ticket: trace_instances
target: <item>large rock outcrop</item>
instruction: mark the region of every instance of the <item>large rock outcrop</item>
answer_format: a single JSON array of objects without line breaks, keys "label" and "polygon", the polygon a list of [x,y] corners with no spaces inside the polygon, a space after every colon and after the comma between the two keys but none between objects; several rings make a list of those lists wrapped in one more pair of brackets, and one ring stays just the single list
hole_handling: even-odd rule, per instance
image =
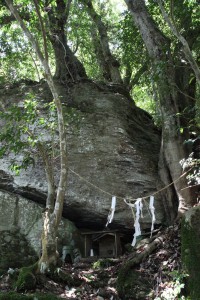
[{"label": "large rock outcrop", "polygon": [[[6,268],[20,267],[35,262],[41,254],[41,236],[43,225],[42,215],[43,207],[40,205],[24,198],[18,195],[14,195],[13,193],[5,192],[0,191],[0,271]],[[79,232],[72,222],[62,219],[58,232],[58,250],[61,257],[62,253],[62,246],[68,246],[71,250],[77,248],[83,251],[82,246],[82,238]]]},{"label": "large rock outcrop", "polygon": [[[158,166],[160,143],[160,134],[154,125],[150,116],[142,110],[136,107],[127,94],[117,86],[106,86],[98,85],[92,82],[83,82],[75,85],[69,92],[68,87],[58,86],[64,103],[76,108],[79,114],[76,124],[72,123],[67,127],[67,135],[69,158],[69,166],[72,171],[68,170],[68,183],[63,215],[74,222],[78,227],[97,228],[103,228],[106,223],[107,216],[109,212],[111,203],[111,195],[117,195],[117,203],[115,217],[111,226],[117,228],[132,229],[134,223],[131,211],[122,199],[129,197],[134,198],[143,197],[156,191],[157,184],[159,183]],[[37,160],[35,166],[22,171],[20,176],[14,176],[9,170],[10,157],[5,157],[0,163],[0,188],[21,195],[26,198],[41,203],[45,203],[47,188],[44,172],[41,162]],[[35,85],[24,85],[1,91],[1,97],[5,107],[10,103],[22,101],[30,91],[46,101],[51,100],[51,95],[44,83]],[[155,203],[156,209],[156,223],[162,223],[165,217],[161,196],[157,194]],[[146,207],[142,224],[143,228],[149,227],[152,222]]]}]

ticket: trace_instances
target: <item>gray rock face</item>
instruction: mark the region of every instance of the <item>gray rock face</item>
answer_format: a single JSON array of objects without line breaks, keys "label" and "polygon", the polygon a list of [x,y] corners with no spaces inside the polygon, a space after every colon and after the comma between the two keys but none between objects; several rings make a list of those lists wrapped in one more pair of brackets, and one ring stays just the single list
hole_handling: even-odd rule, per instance
[{"label": "gray rock face", "polygon": [[[4,239],[0,241],[0,251],[3,244],[7,247],[13,245],[13,251],[10,248],[9,252],[13,252],[11,255],[17,254],[17,252],[22,253],[26,251],[27,243],[30,247],[28,252],[33,251],[30,253],[35,253],[35,256],[39,257],[41,253],[41,244],[40,240],[43,226],[42,213],[43,208],[39,205],[18,195],[15,195],[11,193],[5,192],[0,191],[0,235]],[[65,219],[63,219],[59,227],[58,240],[58,249],[61,255],[62,253],[62,246],[67,245],[73,248],[81,246],[81,237],[77,229],[72,222]],[[19,250],[14,251],[14,247],[17,240]],[[17,239],[17,236],[20,234],[24,238]],[[0,255],[2,257],[2,250]]]},{"label": "gray rock face", "polygon": [[[159,182],[157,166],[159,157],[160,141],[160,135],[148,114],[135,106],[133,102],[114,87],[110,88],[99,86],[93,83],[79,83],[69,92],[63,87],[59,87],[62,95],[63,102],[77,109],[79,116],[77,124],[71,123],[67,128],[67,135],[69,158],[68,183],[63,215],[74,222],[78,227],[102,229],[105,225],[110,208],[112,195],[117,195],[117,202],[114,220],[110,227],[117,228],[132,229],[134,222],[130,208],[124,202],[123,198],[137,198],[149,195],[156,191],[156,187]],[[29,168],[16,177],[8,171],[9,157],[1,159],[0,170],[0,187],[22,195],[26,198],[41,203],[45,202],[47,186],[43,169],[41,162],[37,160],[35,168]],[[13,92],[9,91],[10,95],[2,94],[5,103],[9,97],[10,101],[16,100],[16,93],[19,93],[21,102],[26,91],[31,90],[43,99],[50,99],[49,93],[44,85],[39,86],[26,87],[21,92],[19,88]],[[156,217],[156,222],[161,223],[164,218],[164,211],[161,198],[159,194],[155,197]],[[143,228],[150,226],[151,218],[145,205],[142,223]]]},{"label": "gray rock face", "polygon": [[37,256],[35,252],[33,250],[31,246],[27,241],[23,234],[20,233],[18,229],[14,230],[14,229],[10,231],[9,230],[5,230],[0,232],[0,275],[4,273],[10,268],[19,268],[23,266],[28,266],[37,261]]}]

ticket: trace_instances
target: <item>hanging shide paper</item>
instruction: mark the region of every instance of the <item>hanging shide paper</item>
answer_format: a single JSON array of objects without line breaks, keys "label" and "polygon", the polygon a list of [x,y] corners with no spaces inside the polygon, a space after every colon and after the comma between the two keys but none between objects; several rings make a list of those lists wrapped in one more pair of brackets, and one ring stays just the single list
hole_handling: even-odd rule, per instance
[{"label": "hanging shide paper", "polygon": [[152,236],[152,235],[154,228],[154,224],[156,220],[155,215],[154,199],[154,196],[150,196],[150,200],[149,207],[152,217],[151,233],[151,238]]},{"label": "hanging shide paper", "polygon": [[112,196],[112,199],[110,212],[107,219],[106,228],[108,225],[108,224],[112,222],[114,215],[116,204],[116,196]]},{"label": "hanging shide paper", "polygon": [[140,217],[144,217],[142,215],[143,204],[142,203],[142,198],[138,198],[135,203],[134,205],[136,210],[135,222],[134,225],[135,231],[132,243],[132,244],[130,245],[135,246],[136,242],[136,238],[141,235],[140,223],[139,222]]},{"label": "hanging shide paper", "polygon": [[[141,235],[140,223],[139,222],[140,218],[143,218],[143,204],[142,202],[143,198],[138,198],[135,203],[131,203],[127,201],[129,200],[124,199],[124,201],[132,210],[135,222],[134,223],[134,227],[135,231],[132,243],[132,244],[130,245],[135,246],[136,242],[136,238]],[[151,238],[154,228],[154,224],[156,220],[155,216],[154,197],[155,196],[150,196],[149,209],[150,209],[152,222],[151,227]],[[134,217],[134,207],[136,211]]]}]

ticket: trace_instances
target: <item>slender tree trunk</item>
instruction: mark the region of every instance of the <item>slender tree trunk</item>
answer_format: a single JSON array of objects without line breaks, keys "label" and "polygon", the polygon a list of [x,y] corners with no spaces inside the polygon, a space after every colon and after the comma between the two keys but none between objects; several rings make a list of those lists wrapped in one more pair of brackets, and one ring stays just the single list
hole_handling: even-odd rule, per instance
[{"label": "slender tree trunk", "polygon": [[177,38],[179,40],[183,47],[183,51],[185,55],[185,56],[194,72],[197,81],[199,86],[200,86],[200,71],[199,67],[194,58],[192,54],[192,52],[187,41],[186,40],[183,35],[181,35],[176,26],[174,22],[174,20],[170,20],[169,16],[167,14],[161,1],[159,0],[157,0],[158,3],[162,13],[162,15],[169,27],[172,32]]},{"label": "slender tree trunk", "polygon": [[[40,61],[44,71],[46,80],[48,84],[50,89],[56,106],[57,112],[58,123],[59,139],[60,161],[60,176],[55,203],[53,207],[53,213],[52,208],[46,205],[46,210],[44,214],[44,224],[42,238],[42,255],[40,259],[38,264],[38,268],[39,272],[44,273],[48,271],[52,266],[55,267],[57,262],[56,240],[57,230],[61,219],[66,188],[67,180],[67,148],[64,118],[62,107],[62,104],[60,100],[59,94],[54,83],[53,79],[48,62],[48,58],[46,46],[44,41],[44,49],[45,57],[42,53],[38,43],[33,36],[24,23],[19,14],[17,10],[13,4],[12,0],[6,0],[6,3],[12,13],[18,22],[29,41],[32,45],[33,49],[36,53]],[[52,182],[49,181],[51,176],[48,172],[48,167],[46,170],[47,175],[48,187],[53,189]],[[40,22],[42,21],[37,0],[34,0],[36,7],[37,12]],[[48,191],[49,201],[52,202],[52,191]],[[41,26],[43,37],[45,34],[43,24],[40,24]],[[45,167],[49,164],[45,161],[44,161]],[[47,201],[48,204],[48,198]]]},{"label": "slender tree trunk", "polygon": [[[161,33],[152,19],[145,5],[145,0],[125,0],[132,15],[136,26],[137,26],[142,36],[152,62],[154,73],[157,83],[157,88],[159,93],[161,114],[162,114],[162,146],[161,150],[162,166],[168,169],[170,173],[171,180],[175,182],[174,186],[179,202],[179,211],[181,212],[192,204],[192,199],[189,188],[183,191],[181,190],[186,184],[186,179],[182,177],[179,181],[174,181],[181,176],[182,170],[180,163],[181,160],[186,157],[183,146],[184,138],[184,132],[181,133],[182,124],[179,115],[183,112],[180,108],[178,100],[179,100],[179,95],[176,88],[176,75],[174,69],[174,65],[170,53],[170,44],[168,39]],[[164,169],[161,169],[161,176],[165,184],[168,184],[169,175],[168,177]]]},{"label": "slender tree trunk", "polygon": [[107,69],[109,69],[109,71],[107,75],[108,79],[109,77],[113,83],[119,84],[123,84],[123,83],[119,70],[119,63],[116,58],[112,55],[109,46],[109,40],[106,27],[101,19],[101,16],[96,12],[94,8],[91,0],[81,0],[81,1],[85,6],[90,16],[97,28],[99,35],[101,50],[100,49],[99,54],[102,54],[101,58],[100,55],[98,58],[102,60],[101,66],[106,66],[107,64],[107,68],[103,71],[107,73]]},{"label": "slender tree trunk", "polygon": [[46,177],[47,179],[48,193],[46,203],[46,208],[49,209],[50,212],[53,212],[54,204],[56,195],[55,190],[54,169],[53,171],[53,169],[52,158],[54,157],[47,155],[48,151],[45,147],[40,141],[37,145],[38,150],[42,159],[44,164]]},{"label": "slender tree trunk", "polygon": [[55,215],[51,213],[49,209],[47,209],[43,214],[43,230],[41,239],[42,245],[42,254],[39,260],[38,265],[38,271],[41,273],[45,273],[52,269],[56,267],[58,261],[57,242],[57,229],[55,225]]},{"label": "slender tree trunk", "polygon": [[41,273],[48,271],[50,267],[55,267],[57,262],[58,256],[57,250],[56,245],[57,247],[56,237],[59,224],[61,220],[66,189],[67,181],[67,166],[68,162],[67,157],[67,148],[65,128],[64,117],[63,113],[62,104],[51,74],[48,64],[45,68],[46,78],[48,84],[54,99],[55,104],[57,109],[58,125],[59,136],[60,152],[60,177],[58,186],[57,190],[56,199],[53,212],[47,207],[44,216],[44,224],[42,238],[42,250],[43,252],[38,264],[39,269]]},{"label": "slender tree trunk", "polygon": [[106,81],[107,82],[111,82],[112,80],[109,65],[107,64],[105,58],[104,60],[104,55],[99,38],[97,33],[95,29],[93,28],[91,29],[91,33],[94,49],[94,50],[98,63],[99,66],[103,77]]}]

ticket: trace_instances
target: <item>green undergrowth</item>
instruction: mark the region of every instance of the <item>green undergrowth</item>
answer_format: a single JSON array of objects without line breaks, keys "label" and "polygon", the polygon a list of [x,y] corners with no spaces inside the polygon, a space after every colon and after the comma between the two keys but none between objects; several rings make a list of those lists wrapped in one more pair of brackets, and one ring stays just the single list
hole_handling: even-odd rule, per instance
[{"label": "green undergrowth", "polygon": [[61,298],[51,294],[35,294],[25,295],[14,292],[11,292],[7,293],[0,293],[0,300],[57,300],[61,299]]},{"label": "green undergrowth", "polygon": [[108,258],[104,258],[106,259],[100,259],[97,261],[93,263],[93,268],[95,269],[104,268],[108,268],[108,267],[113,265],[114,264],[112,260]]},{"label": "green undergrowth", "polygon": [[34,289],[36,284],[36,278],[34,274],[35,274],[37,269],[38,265],[36,262],[35,264],[27,267],[24,267],[20,269],[18,277],[16,281],[14,281],[13,286],[17,291],[21,291],[30,290]]},{"label": "green undergrowth", "polygon": [[[14,291],[19,292],[23,292],[32,291],[36,288],[36,284],[37,285],[44,282],[45,278],[48,278],[58,283],[64,283],[68,285],[69,286],[79,286],[82,284],[82,280],[79,279],[78,276],[72,276],[68,273],[64,271],[60,268],[57,268],[54,270],[49,271],[46,275],[37,273],[38,269],[38,263],[35,263],[35,264],[28,267],[24,267],[10,275],[11,284]],[[52,298],[48,298],[46,299],[50,299]],[[8,298],[11,299],[13,298]],[[38,299],[33,299],[36,300]]]}]

